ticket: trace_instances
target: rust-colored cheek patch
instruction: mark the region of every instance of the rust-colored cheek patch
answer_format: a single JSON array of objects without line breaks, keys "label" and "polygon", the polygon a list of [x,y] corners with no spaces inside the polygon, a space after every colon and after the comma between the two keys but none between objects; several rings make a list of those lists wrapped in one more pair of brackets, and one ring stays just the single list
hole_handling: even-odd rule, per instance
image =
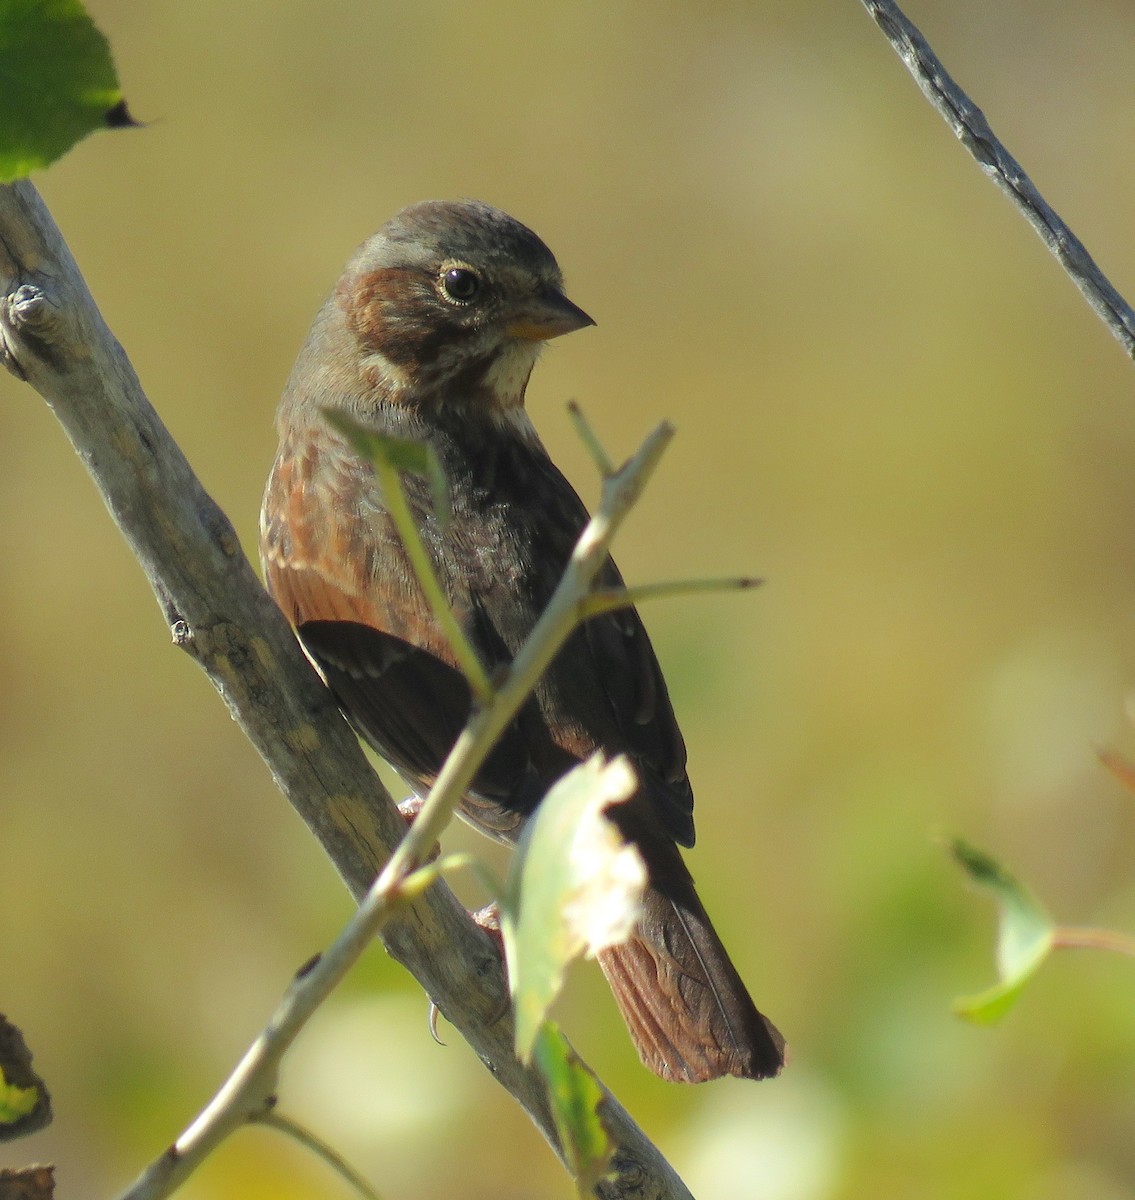
[{"label": "rust-colored cheek patch", "polygon": [[381,353],[389,361],[401,367],[419,361],[423,341],[429,337],[434,322],[427,296],[423,295],[419,275],[408,268],[380,268],[345,279],[338,284],[337,297],[345,315],[348,327],[362,347]]}]

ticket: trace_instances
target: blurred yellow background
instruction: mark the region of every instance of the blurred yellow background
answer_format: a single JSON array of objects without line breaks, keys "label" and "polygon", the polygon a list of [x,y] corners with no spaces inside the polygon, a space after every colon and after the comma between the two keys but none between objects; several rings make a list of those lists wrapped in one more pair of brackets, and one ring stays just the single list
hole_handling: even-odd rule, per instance
[{"label": "blurred yellow background", "polygon": [[[700,840],[690,859],[702,893],[758,1002],[789,1036],[794,1062],[776,1083],[668,1087],[641,1070],[596,968],[577,971],[559,1015],[567,1031],[700,1196],[750,1200],[1130,1200],[1135,1197],[1135,983],[1130,962],[1082,952],[1048,963],[1004,1025],[979,1031],[950,1016],[950,998],[992,981],[993,910],[948,861],[939,839],[958,832],[1006,859],[1063,920],[1135,929],[1135,803],[1095,760],[1098,745],[1135,753],[1124,705],[1135,678],[1135,369],[1021,220],[958,146],[855,0],[533,4],[91,1],[143,130],[91,137],[37,182],[155,405],[252,552],[276,400],[312,315],[353,247],[403,204],[426,197],[479,196],[512,212],[544,236],[597,327],[554,344],[537,370],[528,403],[552,453],[589,500],[597,483],[563,408],[576,397],[616,456],[667,416],[680,434],[617,549],[628,580],[754,572],[768,581],[756,594],[659,602],[646,613],[689,744]],[[55,1096],[55,1126],[5,1151],[4,1164],[55,1160],[61,1197],[113,1195],[203,1104],[265,1019],[294,969],[331,938],[349,911],[346,893],[201,674],[171,643],[145,582],[47,409],[30,390],[5,376],[0,539],[0,839],[6,864],[2,1007],[24,1030]],[[306,1034],[287,1067],[281,1104],[339,1146],[391,1199],[567,1197],[570,1189],[551,1152],[460,1042],[435,1046],[416,984],[376,949]],[[1135,8],[1105,0],[912,3],[909,14],[1122,291],[1134,297]],[[189,1200],[348,1196],[320,1164],[269,1131],[238,1134],[182,1192]]]}]

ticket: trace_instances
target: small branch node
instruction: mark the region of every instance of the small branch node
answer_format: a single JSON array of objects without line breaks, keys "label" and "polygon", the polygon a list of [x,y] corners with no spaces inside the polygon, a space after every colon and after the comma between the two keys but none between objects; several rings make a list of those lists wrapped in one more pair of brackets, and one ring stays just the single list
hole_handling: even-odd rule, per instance
[{"label": "small branch node", "polygon": [[24,282],[9,297],[9,311],[13,325],[19,328],[26,328],[42,334],[43,330],[50,324],[54,315],[54,310],[45,291],[37,285]]}]

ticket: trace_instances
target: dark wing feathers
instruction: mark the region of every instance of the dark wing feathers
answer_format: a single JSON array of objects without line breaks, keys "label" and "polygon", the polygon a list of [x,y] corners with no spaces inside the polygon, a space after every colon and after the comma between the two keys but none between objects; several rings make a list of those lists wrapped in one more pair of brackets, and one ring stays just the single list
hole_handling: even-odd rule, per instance
[{"label": "dark wing feathers", "polygon": [[[358,731],[418,788],[428,787],[468,717],[471,693],[436,625],[425,609],[400,545],[376,499],[373,473],[326,430],[306,430],[282,448],[269,482],[260,547],[268,586]],[[644,784],[640,801],[681,845],[693,845],[692,795],[685,770],[685,750],[656,657],[637,612],[626,608],[593,618],[571,637],[538,688],[478,775],[466,814],[489,831],[509,839],[546,789],[574,762],[598,750],[630,755]],[[448,464],[456,516],[443,536],[432,521],[427,537],[435,553],[451,553],[456,561],[442,562],[441,576],[477,650],[489,669],[509,660],[548,600],[588,514],[567,482],[541,450],[514,444],[523,470],[513,469],[499,447],[479,460],[490,474],[475,488]],[[507,530],[498,560],[486,560],[462,515],[484,520],[486,493],[494,508],[489,517]],[[617,568],[609,561],[599,580],[603,587],[622,587]],[[406,488],[415,509],[427,503],[422,487]],[[532,506],[540,495],[553,498],[554,512]]]},{"label": "dark wing feathers", "polygon": [[315,620],[302,623],[296,632],[356,728],[389,762],[410,779],[427,788],[469,716],[471,692],[462,673],[404,641],[356,622]]}]

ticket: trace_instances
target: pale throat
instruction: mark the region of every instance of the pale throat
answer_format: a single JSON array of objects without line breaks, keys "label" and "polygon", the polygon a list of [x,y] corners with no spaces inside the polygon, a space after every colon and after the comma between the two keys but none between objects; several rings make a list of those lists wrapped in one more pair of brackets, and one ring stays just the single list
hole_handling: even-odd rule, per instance
[{"label": "pale throat", "polygon": [[[527,383],[542,348],[543,342],[511,337],[501,345],[478,381],[478,390],[483,398],[486,392],[492,397],[492,407],[502,413],[522,409]],[[451,378],[461,356],[452,352],[437,363],[424,387],[421,372],[397,364],[377,349],[371,348],[361,358],[362,375],[374,389],[397,403],[419,392],[430,396],[439,386],[444,395],[446,381]],[[450,403],[460,398],[451,393],[446,398]]]},{"label": "pale throat", "polygon": [[543,345],[540,341],[518,338],[508,338],[490,364],[483,377],[483,385],[491,392],[502,409],[512,409],[522,406],[527,383]]}]

